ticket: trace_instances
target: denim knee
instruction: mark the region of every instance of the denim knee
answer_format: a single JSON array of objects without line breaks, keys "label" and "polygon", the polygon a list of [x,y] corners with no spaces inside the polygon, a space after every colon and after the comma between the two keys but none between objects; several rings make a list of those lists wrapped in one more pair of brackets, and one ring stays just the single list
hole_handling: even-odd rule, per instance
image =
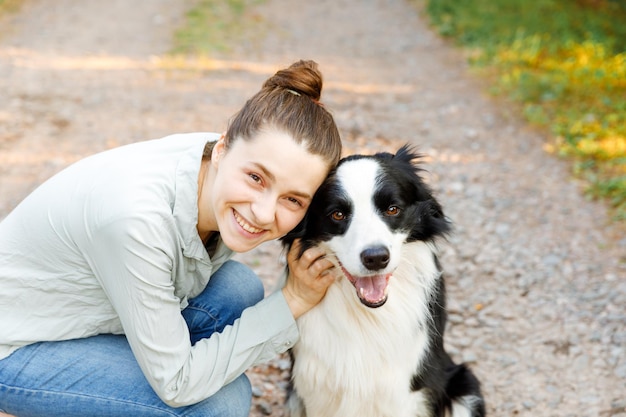
[{"label": "denim knee", "polygon": [[221,271],[229,276],[238,278],[235,280],[238,282],[237,291],[237,297],[232,297],[238,299],[241,304],[241,312],[246,308],[256,304],[264,298],[264,288],[262,282],[253,270],[247,266],[237,261],[230,260],[223,265],[217,273]]},{"label": "denim knee", "polygon": [[247,266],[239,262],[231,260],[227,262],[213,275],[209,284],[203,293],[191,302],[190,300],[190,305],[204,305],[205,307],[216,306],[219,308],[219,312],[215,312],[222,317],[229,317],[228,322],[238,318],[245,309],[256,304],[264,298],[264,287],[258,276]]},{"label": "denim knee", "polygon": [[230,417],[247,417],[249,416],[252,403],[252,389],[251,384],[247,376],[243,374],[231,384],[238,384],[238,395],[230,401],[230,405],[229,409],[232,414],[229,414]]},{"label": "denim knee", "polygon": [[264,298],[264,289],[260,280],[250,268],[236,261],[228,261],[217,271],[213,275],[204,291],[196,297],[189,300],[189,305],[181,312],[189,328],[191,341],[193,345],[200,339],[209,337],[213,333],[222,331],[228,325],[233,324],[246,308],[256,304]]},{"label": "denim knee", "polygon": [[196,405],[190,407],[182,414],[186,417],[205,417],[209,416],[230,417],[249,417],[252,401],[252,391],[250,382],[246,375],[244,374],[225,386],[213,396]]}]

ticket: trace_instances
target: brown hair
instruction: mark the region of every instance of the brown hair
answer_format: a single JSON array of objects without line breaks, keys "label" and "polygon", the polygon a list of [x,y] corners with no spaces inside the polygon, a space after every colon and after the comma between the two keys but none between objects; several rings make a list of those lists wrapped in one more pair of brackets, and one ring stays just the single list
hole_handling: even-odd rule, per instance
[{"label": "brown hair", "polygon": [[274,128],[292,136],[296,143],[303,144],[310,153],[321,156],[333,168],[341,157],[341,139],[332,115],[320,102],[322,86],[322,77],[316,62],[300,60],[287,68],[278,71],[264,83],[260,91],[247,101],[240,111],[231,119],[225,135],[225,145],[226,151],[235,140],[249,140],[264,129]]}]

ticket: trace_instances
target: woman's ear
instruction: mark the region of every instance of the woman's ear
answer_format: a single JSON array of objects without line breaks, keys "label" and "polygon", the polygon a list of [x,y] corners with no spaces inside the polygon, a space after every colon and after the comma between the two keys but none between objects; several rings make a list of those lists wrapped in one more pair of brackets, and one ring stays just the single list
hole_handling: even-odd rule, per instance
[{"label": "woman's ear", "polygon": [[212,151],[211,156],[211,163],[215,166],[213,167],[217,167],[220,161],[226,150],[225,147],[225,137],[226,136],[222,135],[215,144]]}]

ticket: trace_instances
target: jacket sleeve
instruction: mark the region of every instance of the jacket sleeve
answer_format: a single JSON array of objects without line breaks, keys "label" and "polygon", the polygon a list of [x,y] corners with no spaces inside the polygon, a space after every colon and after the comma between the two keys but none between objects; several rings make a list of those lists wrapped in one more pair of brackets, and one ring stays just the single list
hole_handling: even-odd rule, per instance
[{"label": "jacket sleeve", "polygon": [[298,337],[295,321],[281,292],[274,293],[256,305],[246,309],[235,323],[209,338],[200,340],[192,347],[189,340],[189,331],[180,311],[180,299],[174,295],[174,281],[172,276],[174,247],[168,225],[137,218],[112,221],[89,234],[81,249],[119,316],[122,326],[135,356],[145,376],[159,397],[167,404],[174,407],[194,404],[210,396],[243,373],[250,366],[267,360],[291,347]]}]

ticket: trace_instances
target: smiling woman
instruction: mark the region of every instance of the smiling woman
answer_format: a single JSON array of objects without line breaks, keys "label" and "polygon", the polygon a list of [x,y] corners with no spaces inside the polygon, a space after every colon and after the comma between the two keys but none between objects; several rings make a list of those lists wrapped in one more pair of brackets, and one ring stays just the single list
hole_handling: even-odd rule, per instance
[{"label": "smiling woman", "polygon": [[269,240],[279,238],[296,226],[303,218],[314,193],[341,156],[341,142],[332,115],[319,103],[323,79],[314,61],[300,61],[270,77],[263,86],[234,117],[225,134],[205,133],[178,134],[116,148],[78,161],[42,184],[0,223],[0,387],[0,414],[58,416],[89,415],[91,410],[106,410],[108,415],[149,416],[160,410],[168,415],[203,416],[248,416],[252,391],[244,370],[290,348],[299,336],[295,319],[319,303],[334,278],[334,267],[319,248],[311,248],[300,257],[288,254],[290,273],[286,287],[264,299],[262,283],[248,267],[229,259],[235,251],[247,251]]}]

